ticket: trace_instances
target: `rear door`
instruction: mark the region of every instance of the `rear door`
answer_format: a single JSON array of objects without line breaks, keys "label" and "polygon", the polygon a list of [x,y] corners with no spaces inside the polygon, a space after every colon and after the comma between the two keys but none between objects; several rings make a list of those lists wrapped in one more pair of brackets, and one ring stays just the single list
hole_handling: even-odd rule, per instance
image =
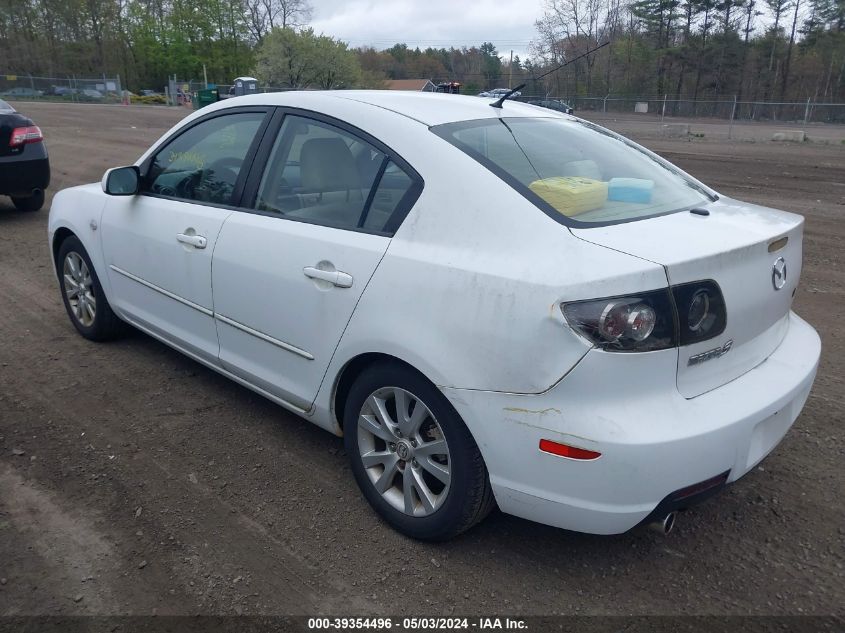
[{"label": "rear door", "polygon": [[259,156],[265,156],[266,168],[253,170],[244,198],[254,201],[252,212],[235,212],[224,223],[215,250],[212,276],[221,365],[235,374],[304,411],[311,406],[336,347],[360,297],[388,247],[393,231],[418,197],[423,184],[414,171],[379,142],[341,123],[308,115],[287,114],[274,137],[268,134]]},{"label": "rear door", "polygon": [[217,363],[218,351],[211,283],[212,255],[220,229],[239,199],[251,159],[268,115],[266,109],[226,110],[178,131],[142,168],[143,182],[140,195],[125,197],[109,197],[101,222],[103,252],[115,307],[132,320],[205,360]]}]

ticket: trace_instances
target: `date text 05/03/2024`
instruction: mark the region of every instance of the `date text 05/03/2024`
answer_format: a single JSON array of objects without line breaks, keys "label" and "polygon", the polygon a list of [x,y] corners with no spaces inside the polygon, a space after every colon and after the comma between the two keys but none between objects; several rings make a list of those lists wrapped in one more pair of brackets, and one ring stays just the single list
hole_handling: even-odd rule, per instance
[{"label": "date text 05/03/2024", "polygon": [[401,630],[410,631],[419,630],[436,631],[459,630],[524,630],[528,628],[527,623],[521,619],[490,617],[467,618],[459,617],[404,617],[400,619],[385,617],[370,618],[358,617],[347,618],[341,617],[317,617],[308,619],[308,630],[363,630],[380,631]]}]

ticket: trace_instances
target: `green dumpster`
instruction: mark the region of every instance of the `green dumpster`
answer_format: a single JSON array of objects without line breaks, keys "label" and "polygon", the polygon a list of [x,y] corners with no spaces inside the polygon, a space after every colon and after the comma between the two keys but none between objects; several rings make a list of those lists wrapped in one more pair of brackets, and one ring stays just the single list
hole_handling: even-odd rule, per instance
[{"label": "green dumpster", "polygon": [[219,94],[217,88],[205,89],[195,92],[192,99],[193,107],[196,110],[216,102],[219,101]]}]

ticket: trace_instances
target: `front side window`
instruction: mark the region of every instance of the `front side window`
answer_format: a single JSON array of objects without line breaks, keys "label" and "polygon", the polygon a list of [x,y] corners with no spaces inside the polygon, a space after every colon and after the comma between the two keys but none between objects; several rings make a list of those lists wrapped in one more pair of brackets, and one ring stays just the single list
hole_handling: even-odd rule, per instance
[{"label": "front side window", "polygon": [[497,118],[433,126],[432,131],[482,163],[554,218],[565,224],[585,227],[629,221],[683,210],[712,200],[701,186],[621,137],[582,121],[552,118]]},{"label": "front side window", "polygon": [[246,155],[266,114],[260,113],[237,113],[218,116],[195,125],[180,135],[157,153],[151,164],[143,190],[150,193],[188,200],[218,204],[230,204]]}]

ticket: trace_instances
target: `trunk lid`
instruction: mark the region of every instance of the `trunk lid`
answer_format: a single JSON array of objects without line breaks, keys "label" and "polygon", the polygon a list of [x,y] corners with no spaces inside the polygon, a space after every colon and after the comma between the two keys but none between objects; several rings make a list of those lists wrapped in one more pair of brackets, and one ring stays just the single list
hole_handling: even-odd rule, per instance
[{"label": "trunk lid", "polygon": [[[725,198],[704,206],[711,214],[704,216],[682,212],[644,220],[603,227],[571,230],[579,238],[663,265],[671,285],[711,279],[718,283],[725,300],[727,320],[724,332],[718,337],[679,347],[677,388],[684,397],[691,398],[716,388],[740,376],[765,360],[777,347],[785,336],[794,292],[800,276],[802,261],[803,217]],[[781,281],[782,263],[786,268],[785,279]],[[714,350],[703,361],[701,354]]]}]

